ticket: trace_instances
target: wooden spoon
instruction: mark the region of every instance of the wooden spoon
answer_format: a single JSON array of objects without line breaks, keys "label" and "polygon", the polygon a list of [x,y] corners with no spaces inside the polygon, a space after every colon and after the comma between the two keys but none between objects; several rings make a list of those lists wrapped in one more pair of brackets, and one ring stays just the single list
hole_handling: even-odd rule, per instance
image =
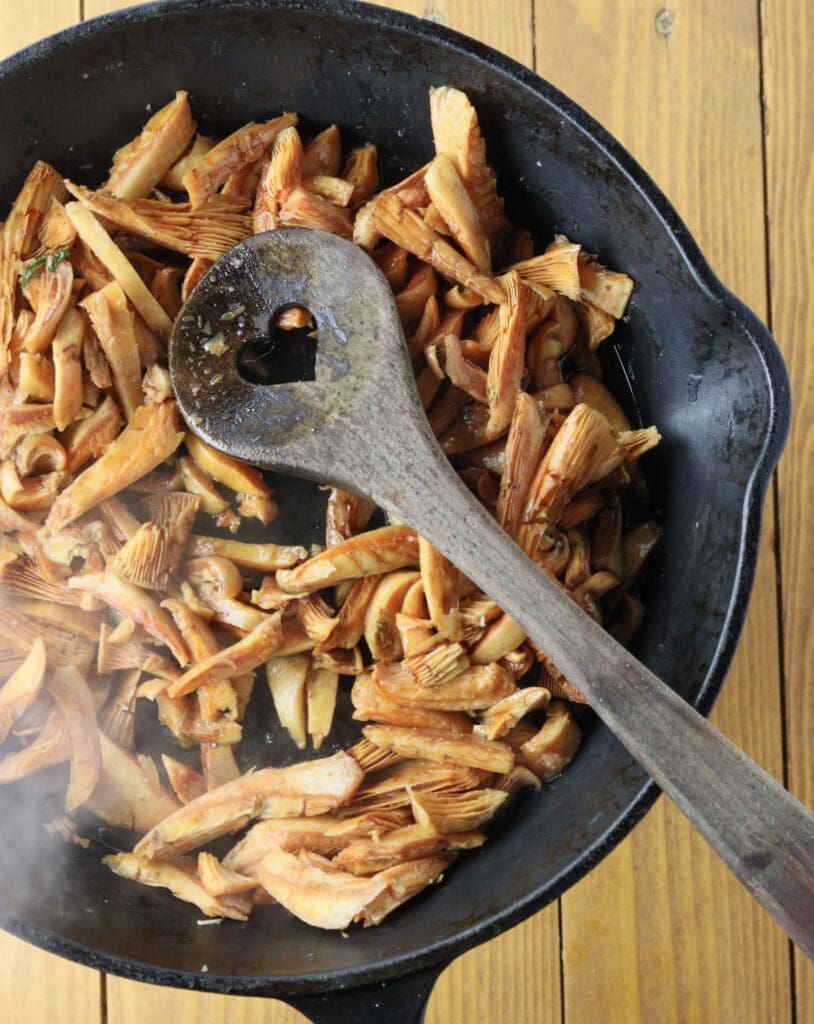
[{"label": "wooden spoon", "polygon": [[[202,280],[176,320],[170,344],[170,370],[179,405],[192,430],[213,447],[258,466],[323,481],[364,494],[396,518],[410,524],[501,606],[539,645],[741,881],[807,955],[814,958],[814,816],[588,616],[520,550],[458,479],[431,433],[417,395],[407,349],[389,285],[371,259],[355,244],[318,231],[283,229],[249,238],[225,255]],[[266,385],[251,382],[246,342],[268,337],[272,318],[294,303],[310,309],[319,327],[314,380]]]}]

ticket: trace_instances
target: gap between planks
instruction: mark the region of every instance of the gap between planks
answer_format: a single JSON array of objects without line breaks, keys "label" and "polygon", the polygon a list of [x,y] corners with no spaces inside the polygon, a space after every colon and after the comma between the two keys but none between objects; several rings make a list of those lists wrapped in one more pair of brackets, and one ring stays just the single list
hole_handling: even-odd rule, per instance
[{"label": "gap between planks", "polygon": [[[787,450],[781,460],[776,483],[784,530],[778,537],[781,595],[784,615],[780,624],[785,682],[787,771],[789,788],[804,802],[814,806],[814,760],[811,755],[814,732],[814,705],[811,686],[814,661],[811,629],[812,577],[812,547],[814,483],[811,467],[811,440],[814,435],[814,410],[809,337],[814,319],[814,309],[807,284],[814,269],[814,194],[811,159],[814,143],[808,86],[814,74],[813,24],[810,0],[764,0],[758,7],[761,30],[762,94],[764,109],[764,154],[767,186],[766,205],[772,292],[769,321],[787,361],[792,387],[794,412]],[[814,1019],[814,965],[795,949],[792,955],[791,972],[797,1017],[801,1023]]]},{"label": "gap between planks", "polygon": [[[775,564],[778,659],[783,787],[789,788],[788,705],[784,629],[784,602],[781,527],[782,511],[778,471],[774,472],[771,482],[771,493],[774,504],[772,528],[773,532],[773,551]],[[764,24],[764,0],[756,0],[757,17],[757,39],[759,66],[759,97],[761,132],[761,157],[763,172],[764,254],[765,266],[766,314],[765,321],[770,332],[774,333],[771,246],[771,233],[772,229],[769,205],[768,157],[766,139],[768,130],[765,83]],[[790,1024],[797,1024],[796,955],[793,943],[789,939],[788,948],[790,1000]]]}]

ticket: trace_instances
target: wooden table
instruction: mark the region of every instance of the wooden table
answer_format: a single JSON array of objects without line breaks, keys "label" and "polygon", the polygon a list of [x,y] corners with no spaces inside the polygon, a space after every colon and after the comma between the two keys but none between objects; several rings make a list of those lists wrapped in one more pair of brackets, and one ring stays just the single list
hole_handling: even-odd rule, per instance
[{"label": "wooden table", "polygon": [[[814,633],[811,608],[814,597],[814,358],[811,353],[814,324],[814,114],[809,94],[814,75],[814,5],[808,0],[674,0],[669,7],[639,0],[394,0],[388,4],[467,32],[529,65],[593,113],[638,159],[671,198],[723,281],[773,327],[790,369],[796,407],[791,438],[767,502],[765,527],[754,592],[743,640],[712,720],[807,804],[814,805]],[[460,958],[443,974],[431,999],[427,1019],[432,1024],[550,1024],[618,1024],[688,1022],[731,1024],[814,1021],[814,970],[722,867],[664,798],[626,841],[562,899],[505,935]],[[130,1024],[169,1020],[176,1024],[288,1024],[305,1019],[280,1003],[165,990],[126,981],[67,963],[0,933],[0,1017],[29,1024]],[[127,4],[100,0],[0,0],[0,55],[75,22]]]}]

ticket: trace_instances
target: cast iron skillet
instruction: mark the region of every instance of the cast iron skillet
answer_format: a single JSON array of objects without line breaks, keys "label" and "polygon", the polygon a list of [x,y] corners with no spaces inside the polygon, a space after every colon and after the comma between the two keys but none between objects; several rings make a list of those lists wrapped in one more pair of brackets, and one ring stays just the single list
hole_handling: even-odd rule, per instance
[{"label": "cast iron skillet", "polygon": [[[438,26],[363,4],[317,0],[173,0],[109,15],[53,36],[0,64],[0,208],[6,209],[31,163],[40,156],[81,181],[101,182],[111,153],[140,128],[148,102],[155,110],[179,88],[187,88],[202,127],[218,134],[287,109],[300,112],[306,130],[337,121],[346,144],[377,143],[386,181],[422,164],[432,152],[427,107],[428,87],[448,83],[466,90],[477,107],[508,208],[544,240],[560,229],[638,282],[608,365],[619,386],[630,380],[642,422],[657,424],[665,438],[648,469],[665,538],[653,575],[637,655],[704,713],[710,709],[733,655],[753,578],[764,493],[786,436],[790,411],[787,375],[776,347],[763,325],[717,281],[675,211],[639,166],[585,113],[533,73],[494,51]],[[265,908],[247,923],[197,927],[198,912],[161,892],[122,882],[99,863],[99,849],[81,850],[45,836],[42,817],[57,810],[51,778],[0,791],[2,927],[50,951],[112,973],[145,981],[211,991],[281,997],[320,1020],[361,1021],[382,1010],[394,1020],[418,1021],[434,978],[453,957],[539,910],[581,877],[624,837],[655,800],[657,789],[605,728],[594,724],[573,767],[538,793],[520,797],[484,850],[463,856],[443,882],[371,930],[354,929],[350,939],[309,929],[278,908]],[[319,537],[319,494],[302,481],[278,482],[283,514],[270,531],[272,539]],[[275,728],[259,687],[247,728],[246,759],[286,764],[297,754]],[[137,726],[147,746],[163,739],[146,713]],[[344,713],[339,741],[354,734]],[[99,829],[101,842],[117,840]]]}]

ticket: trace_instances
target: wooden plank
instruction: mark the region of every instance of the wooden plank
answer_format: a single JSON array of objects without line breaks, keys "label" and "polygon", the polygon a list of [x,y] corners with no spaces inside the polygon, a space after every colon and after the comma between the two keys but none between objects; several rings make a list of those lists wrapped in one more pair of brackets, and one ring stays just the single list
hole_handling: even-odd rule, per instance
[{"label": "wooden plank", "polygon": [[285,1004],[276,1000],[234,997],[164,988],[108,976],[107,1023],[112,1024],[143,1024],[147,1022],[170,1021],[174,1024],[308,1024],[306,1017]]},{"label": "wooden plank", "polygon": [[[789,789],[808,806],[814,806],[814,635],[811,628],[811,608],[814,601],[814,559],[810,542],[814,532],[814,360],[811,343],[814,303],[809,283],[814,270],[814,166],[814,128],[808,87],[814,75],[814,10],[808,0],[765,0],[762,11],[769,246],[771,285],[771,323],[789,368],[792,387],[794,414],[789,442],[779,468],[779,505],[782,516],[781,551]],[[797,951],[795,962],[797,1018],[801,1023],[814,1019],[814,964]]]},{"label": "wooden plank", "polygon": [[[605,5],[598,0],[535,0],[537,69],[598,118],[636,156],[670,196],[723,280],[761,315],[766,309],[756,9],[730,0],[714,5],[687,7],[657,20],[658,4]],[[710,853],[674,808],[662,800],[626,842],[562,899],[566,1022],[592,1020],[602,1006],[604,1021],[762,1021],[789,1019],[788,948],[783,936]],[[738,655],[712,720],[777,778],[782,772],[780,699],[770,502],[751,610]]]},{"label": "wooden plank", "polygon": [[103,1024],[102,1011],[103,976],[97,971],[78,965],[42,951],[0,930],[0,1015],[4,1021],[34,1024]]},{"label": "wooden plank", "polygon": [[80,0],[32,0],[22,4],[14,0],[0,0],[0,59],[23,47],[65,27],[75,22],[79,18]]},{"label": "wooden plank", "polygon": [[379,5],[419,16],[464,33],[499,50],[528,66],[533,66],[532,7],[531,0],[500,0],[499,4],[485,0],[382,0]]},{"label": "wooden plank", "polygon": [[548,1024],[559,1021],[561,1013],[559,935],[557,905],[553,904],[517,927],[461,956],[439,978],[428,1005],[426,1024],[519,1024],[538,1022]]},{"label": "wooden plank", "polygon": [[132,6],[129,0],[84,0],[84,19],[86,20],[116,10]]}]

